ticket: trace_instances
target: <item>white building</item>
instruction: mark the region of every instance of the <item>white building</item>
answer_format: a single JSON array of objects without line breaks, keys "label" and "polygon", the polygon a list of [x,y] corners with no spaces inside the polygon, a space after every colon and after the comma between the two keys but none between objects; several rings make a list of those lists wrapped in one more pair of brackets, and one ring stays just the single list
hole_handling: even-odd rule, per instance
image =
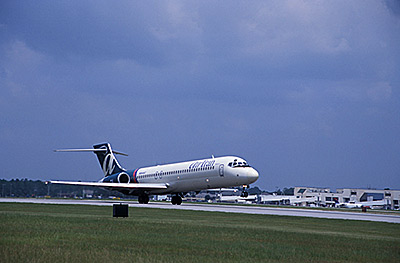
[{"label": "white building", "polygon": [[[348,188],[339,189],[335,192],[331,192],[329,188],[307,187],[295,187],[294,191],[294,195],[298,198],[302,199],[307,198],[315,198],[315,205],[320,206],[336,207],[340,206],[355,207],[367,206],[375,208],[390,209],[399,209],[400,190],[384,190],[370,189]],[[302,203],[302,205],[308,205],[311,203]]]},{"label": "white building", "polygon": [[400,190],[383,190],[369,189],[347,188],[339,189],[335,192],[331,192],[330,188],[310,187],[294,187],[294,196],[286,195],[260,195],[259,202],[265,204],[285,205],[302,206],[342,207],[347,207],[351,208],[360,207],[366,207],[384,209],[399,209]]},{"label": "white building", "polygon": [[371,189],[347,188],[337,189],[337,193],[342,195],[343,199],[343,203],[361,203],[365,202],[366,203],[376,203],[378,204],[380,200],[382,208],[391,209],[399,209],[400,190],[391,190],[387,189],[383,190]]},{"label": "white building", "polygon": [[311,204],[318,206],[331,207],[335,207],[337,203],[338,204],[343,202],[342,197],[342,196],[337,193],[335,193],[331,192],[330,188],[307,187],[295,187],[294,192],[294,196],[296,196],[296,198],[303,199],[314,199],[314,203],[299,203],[299,205],[303,206],[307,206]]}]

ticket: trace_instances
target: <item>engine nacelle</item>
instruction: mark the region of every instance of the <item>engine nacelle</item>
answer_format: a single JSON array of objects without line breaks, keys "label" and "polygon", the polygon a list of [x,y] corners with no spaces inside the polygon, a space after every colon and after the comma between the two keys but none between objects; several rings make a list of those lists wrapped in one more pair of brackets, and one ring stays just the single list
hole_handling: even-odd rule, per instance
[{"label": "engine nacelle", "polygon": [[120,183],[130,183],[130,178],[128,174],[124,172],[122,172],[118,174],[117,178],[117,182]]}]

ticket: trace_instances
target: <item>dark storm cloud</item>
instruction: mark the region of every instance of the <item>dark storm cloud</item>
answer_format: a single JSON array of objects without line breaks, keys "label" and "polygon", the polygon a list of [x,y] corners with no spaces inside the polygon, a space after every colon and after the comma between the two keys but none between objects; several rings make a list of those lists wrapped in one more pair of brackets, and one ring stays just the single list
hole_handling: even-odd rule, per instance
[{"label": "dark storm cloud", "polygon": [[[139,9],[129,9],[130,14],[127,14],[127,9],[123,6],[113,6],[110,2],[109,6],[99,3],[104,8],[97,8],[91,4],[78,1],[64,2],[45,1],[29,2],[15,2],[5,15],[4,21],[7,25],[8,30],[15,33],[14,37],[23,41],[35,50],[52,55],[61,59],[66,59],[70,56],[79,56],[103,59],[128,58],[148,63],[152,53],[158,51],[154,47],[156,43],[143,28],[140,17],[142,13]],[[160,57],[160,53],[153,58]],[[127,15],[132,18],[127,20]]]},{"label": "dark storm cloud", "polygon": [[[97,60],[130,59],[142,64],[155,66],[162,65],[170,59],[171,45],[168,40],[160,41],[163,36],[157,33],[160,27],[169,25],[163,13],[165,8],[165,4],[151,5],[145,5],[129,1],[122,1],[118,3],[99,1],[71,1],[65,2],[43,1],[33,2],[27,1],[11,2],[4,3],[1,22],[7,27],[6,31],[10,37],[23,41],[32,48],[40,52],[45,53],[63,60],[78,57]],[[177,40],[177,46],[183,46]]]},{"label": "dark storm cloud", "polygon": [[[110,141],[117,149],[132,154],[120,162],[129,167],[225,154],[240,154],[260,171],[259,187],[270,189],[295,185],[353,186],[400,187],[396,182],[400,166],[396,157],[400,154],[398,136],[400,129],[399,60],[400,27],[395,3],[388,1],[354,2],[298,1],[240,2],[188,1],[142,2],[70,1],[66,2],[44,1],[2,1],[0,11],[0,85],[2,93],[0,100],[0,141],[7,150],[0,157],[6,165],[2,166],[2,177],[13,178],[16,166],[20,174],[29,178],[95,180],[100,174],[94,156],[54,155],[51,149],[66,147],[88,147],[96,142]],[[50,167],[43,170],[43,161]],[[35,149],[35,155],[25,149]]]}]

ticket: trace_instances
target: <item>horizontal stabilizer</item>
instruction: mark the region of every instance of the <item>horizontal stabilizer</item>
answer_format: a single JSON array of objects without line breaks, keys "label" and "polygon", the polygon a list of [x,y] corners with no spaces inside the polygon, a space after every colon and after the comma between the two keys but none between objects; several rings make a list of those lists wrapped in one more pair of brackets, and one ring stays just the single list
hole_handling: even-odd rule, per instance
[{"label": "horizontal stabilizer", "polygon": [[[98,149],[59,149],[53,151],[55,152],[107,152],[107,149],[105,148],[100,148]],[[127,154],[113,150],[112,151],[113,153],[121,155],[128,156],[128,154]]]}]

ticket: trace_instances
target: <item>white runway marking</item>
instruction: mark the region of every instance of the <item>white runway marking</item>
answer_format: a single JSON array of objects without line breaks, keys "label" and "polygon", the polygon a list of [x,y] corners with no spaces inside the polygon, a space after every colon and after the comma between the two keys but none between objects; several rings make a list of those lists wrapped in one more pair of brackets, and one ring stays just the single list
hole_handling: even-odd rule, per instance
[{"label": "white runway marking", "polygon": [[288,216],[295,216],[310,217],[332,219],[360,220],[367,221],[383,222],[396,223],[400,223],[400,214],[381,214],[367,213],[349,212],[333,211],[309,209],[287,208],[275,208],[271,207],[249,206],[223,205],[184,203],[180,206],[167,203],[162,203],[152,202],[146,205],[132,201],[116,200],[82,200],[60,199],[7,198],[0,198],[0,202],[27,203],[54,204],[70,204],[91,205],[110,206],[116,203],[127,203],[131,207],[153,208],[191,210],[200,211],[223,212],[234,213],[257,214]]}]

